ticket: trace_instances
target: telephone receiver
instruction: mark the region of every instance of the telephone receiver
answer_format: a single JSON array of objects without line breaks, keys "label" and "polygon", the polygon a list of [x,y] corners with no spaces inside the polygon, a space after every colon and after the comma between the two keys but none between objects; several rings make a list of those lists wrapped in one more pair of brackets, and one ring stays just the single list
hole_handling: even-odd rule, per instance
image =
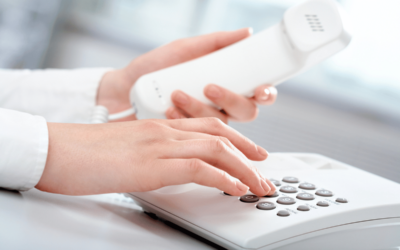
[{"label": "telephone receiver", "polygon": [[181,90],[193,97],[207,104],[216,106],[204,96],[203,90],[206,85],[213,83],[247,97],[253,96],[256,87],[262,84],[277,85],[295,75],[330,57],[345,48],[349,43],[351,39],[347,24],[340,7],[334,0],[309,0],[287,9],[281,22],[248,38],[214,52],[193,60],[170,67],[144,75],[137,80],[130,92],[130,100],[138,118],[142,119],[157,118],[165,118],[165,111],[172,106],[171,95],[175,90]]}]

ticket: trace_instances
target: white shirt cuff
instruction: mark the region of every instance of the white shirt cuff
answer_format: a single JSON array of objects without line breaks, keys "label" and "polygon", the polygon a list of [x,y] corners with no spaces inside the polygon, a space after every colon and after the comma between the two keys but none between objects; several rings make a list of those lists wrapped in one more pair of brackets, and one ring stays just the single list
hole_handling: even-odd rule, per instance
[{"label": "white shirt cuff", "polygon": [[24,191],[28,190],[37,185],[43,173],[46,162],[49,142],[47,125],[46,121],[43,117],[30,115],[25,113],[0,108],[0,187],[8,189]]}]

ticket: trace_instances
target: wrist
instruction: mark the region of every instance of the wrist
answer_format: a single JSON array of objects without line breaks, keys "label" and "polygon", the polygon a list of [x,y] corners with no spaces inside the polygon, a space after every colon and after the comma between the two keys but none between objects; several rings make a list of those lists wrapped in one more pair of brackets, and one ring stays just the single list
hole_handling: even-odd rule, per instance
[{"label": "wrist", "polygon": [[124,69],[120,70],[117,70],[106,72],[100,82],[97,95],[96,101],[96,105],[100,105],[105,106],[108,110],[110,114],[120,112],[125,110],[131,108],[129,97],[130,88],[133,86],[133,82],[132,82]]}]

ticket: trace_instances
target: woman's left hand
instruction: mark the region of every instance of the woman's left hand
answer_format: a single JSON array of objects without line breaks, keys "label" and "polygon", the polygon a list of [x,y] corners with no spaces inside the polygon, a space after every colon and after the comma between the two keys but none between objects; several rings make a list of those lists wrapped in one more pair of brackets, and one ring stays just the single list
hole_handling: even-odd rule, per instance
[{"label": "woman's left hand", "polygon": [[[129,99],[129,91],[138,78],[143,75],[152,72],[178,64],[194,59],[213,52],[237,42],[250,36],[252,30],[245,28],[240,30],[225,32],[220,32],[189,38],[177,40],[164,46],[160,47],[141,56],[131,62],[126,68],[106,73],[101,82],[99,87],[97,99],[97,104],[106,106],[110,113],[118,113],[131,107]],[[250,121],[256,119],[258,112],[257,104],[268,105],[275,103],[277,92],[276,88],[267,84],[259,86],[256,90],[254,96],[250,98],[243,97],[219,86],[218,83],[211,83],[204,88],[204,95],[223,110],[219,110],[199,101],[181,91],[175,91],[172,95],[172,101],[175,106],[167,110],[166,117],[170,119],[176,119],[190,117],[217,117],[226,123],[230,120],[241,121]],[[119,120],[121,121],[133,120],[137,118],[133,115],[130,117]]]}]

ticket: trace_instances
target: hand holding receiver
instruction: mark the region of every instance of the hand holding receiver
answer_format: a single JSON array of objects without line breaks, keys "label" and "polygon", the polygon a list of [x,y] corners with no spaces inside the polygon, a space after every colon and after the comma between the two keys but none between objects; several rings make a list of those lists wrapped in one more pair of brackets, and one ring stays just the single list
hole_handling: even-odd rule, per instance
[{"label": "hand holding receiver", "polygon": [[216,118],[199,118],[197,119],[158,120],[149,120],[104,124],[66,124],[48,123],[50,141],[47,161],[44,172],[36,188],[48,192],[73,195],[83,195],[118,192],[141,192],[153,190],[166,186],[189,183],[193,182],[198,184],[216,188],[234,195],[243,195],[250,189],[254,194],[261,195],[272,193],[276,190],[271,182],[262,176],[249,160],[261,161],[266,159],[268,154],[265,150],[220,121]]},{"label": "hand holding receiver", "polygon": [[[349,44],[351,37],[338,4],[333,0],[310,0],[291,8],[286,12],[282,21],[274,26],[257,34],[214,52],[180,64],[141,76],[137,81],[131,91],[130,99],[137,112],[138,118],[164,118],[164,113],[174,105],[170,98],[177,89],[182,91],[203,103],[215,106],[215,102],[203,93],[203,89],[210,83],[218,84],[222,89],[226,89],[237,95],[252,97],[257,87],[264,84],[276,85],[324,60],[342,50]],[[250,118],[244,116],[245,120]]]}]

